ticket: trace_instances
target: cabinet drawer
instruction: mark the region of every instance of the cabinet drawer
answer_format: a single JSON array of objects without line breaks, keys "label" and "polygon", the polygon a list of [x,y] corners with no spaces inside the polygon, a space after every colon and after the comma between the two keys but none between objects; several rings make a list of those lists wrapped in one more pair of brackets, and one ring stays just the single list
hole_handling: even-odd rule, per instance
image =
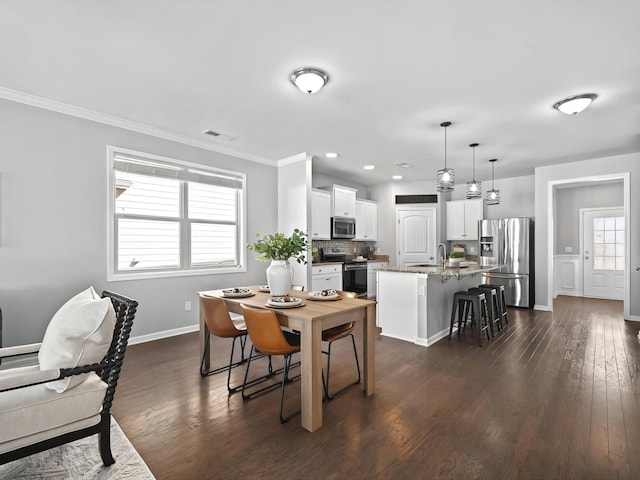
[{"label": "cabinet drawer", "polygon": [[324,275],[332,273],[342,273],[342,264],[332,264],[329,265],[312,266],[312,275]]}]

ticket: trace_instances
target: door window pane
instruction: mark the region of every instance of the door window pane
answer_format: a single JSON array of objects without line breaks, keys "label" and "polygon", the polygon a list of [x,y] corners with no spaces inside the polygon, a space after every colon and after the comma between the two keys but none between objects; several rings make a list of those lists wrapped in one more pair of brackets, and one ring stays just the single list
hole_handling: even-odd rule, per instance
[{"label": "door window pane", "polygon": [[624,270],[624,217],[597,217],[593,219],[593,239],[594,243],[593,260],[594,260],[593,267],[596,270]]}]

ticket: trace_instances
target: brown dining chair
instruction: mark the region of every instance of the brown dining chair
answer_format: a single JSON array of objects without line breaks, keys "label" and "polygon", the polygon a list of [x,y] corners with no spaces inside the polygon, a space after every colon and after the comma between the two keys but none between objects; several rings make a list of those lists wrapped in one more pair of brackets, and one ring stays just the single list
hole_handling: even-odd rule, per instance
[{"label": "brown dining chair", "polygon": [[[205,340],[205,347],[200,367],[200,372],[201,376],[207,376],[219,373],[224,371],[228,371],[227,388],[230,393],[236,392],[242,389],[243,385],[238,385],[233,387],[230,385],[231,369],[245,363],[245,350],[247,331],[243,317],[231,317],[223,299],[203,295],[199,295],[200,305],[200,309],[203,314],[207,329]],[[209,370],[205,370],[205,359],[209,355],[211,334],[221,338],[233,338],[229,364]],[[236,342],[239,339],[241,350],[241,356],[240,360],[234,362],[234,354]]]},{"label": "brown dining chair", "polygon": [[[361,375],[356,346],[353,334],[354,322],[349,323],[333,327],[322,332],[322,340],[328,343],[327,350],[322,352],[327,355],[327,368],[326,383],[324,383],[325,397],[330,400],[350,387],[360,383],[361,379]],[[349,335],[351,338],[357,370],[357,379],[353,382],[349,384],[332,394],[329,393],[330,372],[331,358],[331,348],[334,341],[348,337]],[[346,298],[357,298],[356,292],[342,291],[337,291],[338,294]]]},{"label": "brown dining chair", "polygon": [[[300,336],[282,329],[276,315],[272,310],[250,308],[243,304],[242,308],[249,337],[252,343],[251,351],[245,371],[244,385],[249,386],[247,380],[253,355],[256,350],[270,356],[282,355],[284,359],[283,375],[281,385],[281,394],[279,415],[281,423],[285,423],[294,416],[300,413],[300,408],[287,416],[283,416],[283,409],[285,385],[297,379],[299,375],[291,379],[289,377],[292,356],[300,351]],[[254,398],[264,392],[272,390],[277,387],[278,383],[263,387],[249,394],[245,393],[245,388],[243,385],[242,394],[244,400]]]}]

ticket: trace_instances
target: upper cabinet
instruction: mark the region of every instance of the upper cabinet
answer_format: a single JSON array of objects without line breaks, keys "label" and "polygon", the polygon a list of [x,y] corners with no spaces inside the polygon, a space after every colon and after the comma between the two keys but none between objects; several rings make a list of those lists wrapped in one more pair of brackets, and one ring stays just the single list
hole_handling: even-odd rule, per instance
[{"label": "upper cabinet", "polygon": [[314,189],[312,191],[312,195],[311,240],[331,240],[331,194],[325,191]]},{"label": "upper cabinet", "polygon": [[377,240],[377,203],[372,201],[356,200],[355,204],[356,234],[354,240],[365,241],[373,241]]},{"label": "upper cabinet", "polygon": [[332,216],[337,217],[346,217],[355,218],[356,214],[356,190],[350,188],[337,185],[332,185]]},{"label": "upper cabinet", "polygon": [[483,199],[475,199],[473,200],[464,200],[450,201],[446,203],[447,213],[446,219],[447,231],[447,240],[478,240],[478,221],[483,219]]}]

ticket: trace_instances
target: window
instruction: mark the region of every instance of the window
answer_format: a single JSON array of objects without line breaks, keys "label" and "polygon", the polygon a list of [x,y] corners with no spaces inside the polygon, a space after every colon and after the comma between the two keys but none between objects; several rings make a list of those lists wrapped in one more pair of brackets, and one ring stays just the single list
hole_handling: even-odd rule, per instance
[{"label": "window", "polygon": [[594,270],[625,270],[624,256],[625,252],[624,243],[625,230],[624,221],[624,217],[597,217],[593,219],[594,249]]},{"label": "window", "polygon": [[246,271],[245,264],[244,212],[245,178],[243,174],[127,150],[109,147],[109,220],[109,280],[147,278]]}]

